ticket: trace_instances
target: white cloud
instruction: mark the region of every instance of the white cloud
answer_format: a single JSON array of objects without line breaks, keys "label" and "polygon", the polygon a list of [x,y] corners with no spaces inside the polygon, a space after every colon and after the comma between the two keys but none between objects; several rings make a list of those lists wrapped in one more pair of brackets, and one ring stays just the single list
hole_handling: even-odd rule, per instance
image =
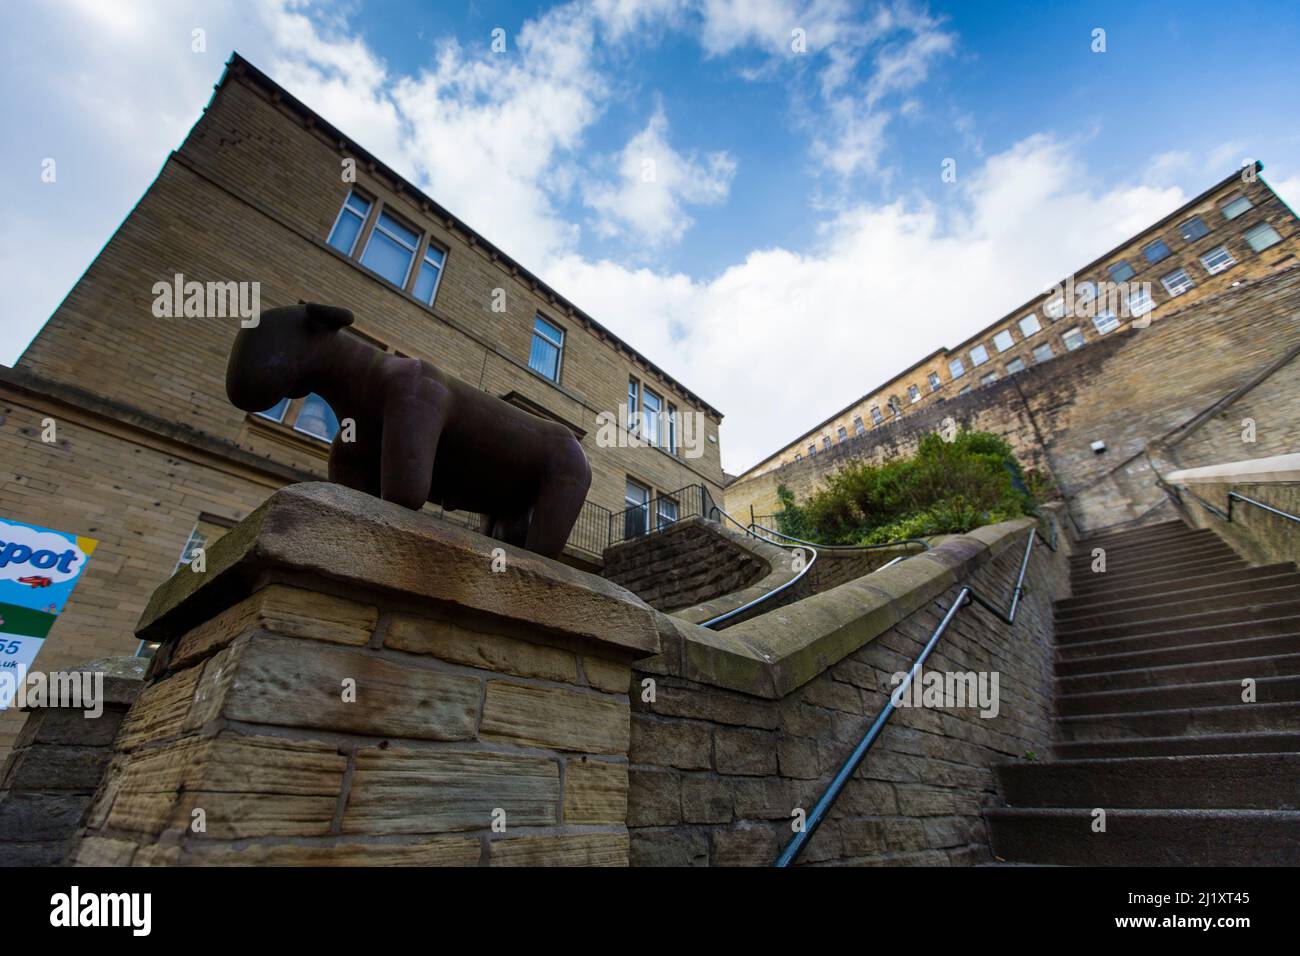
[{"label": "white cloud", "polygon": [[1180,190],[1136,185],[1094,188],[1073,144],[1037,135],[961,174],[947,203],[919,201],[857,205],[826,223],[817,248],[803,253],[775,246],[758,249],[711,281],[566,256],[547,271],[549,281],[728,414],[722,440],[725,464],[733,473],[750,466],[833,412],[939,346],[953,345],[1185,201]]},{"label": "white cloud", "polygon": [[736,167],[735,161],[725,152],[713,152],[701,158],[694,153],[678,153],[668,142],[668,120],[659,107],[644,128],[629,140],[615,161],[615,178],[591,180],[583,190],[584,202],[600,215],[595,229],[600,236],[638,240],[653,247],[680,239],[692,222],[684,207],[688,205],[712,205],[726,199]]}]

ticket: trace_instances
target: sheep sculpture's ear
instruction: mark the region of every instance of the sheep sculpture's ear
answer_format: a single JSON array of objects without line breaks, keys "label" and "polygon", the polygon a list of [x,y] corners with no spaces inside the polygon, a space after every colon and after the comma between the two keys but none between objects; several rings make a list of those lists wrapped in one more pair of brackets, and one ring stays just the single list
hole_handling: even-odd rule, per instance
[{"label": "sheep sculpture's ear", "polygon": [[346,308],[313,303],[309,303],[305,306],[308,319],[328,329],[337,330],[353,324],[353,313]]}]

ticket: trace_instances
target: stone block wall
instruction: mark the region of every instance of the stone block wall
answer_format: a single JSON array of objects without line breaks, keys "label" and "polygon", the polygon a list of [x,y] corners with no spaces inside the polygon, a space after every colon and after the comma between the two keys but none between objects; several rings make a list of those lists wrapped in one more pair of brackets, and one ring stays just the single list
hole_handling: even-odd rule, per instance
[{"label": "stone block wall", "polygon": [[145,661],[134,657],[88,662],[72,670],[103,676],[101,708],[54,706],[28,709],[14,748],[0,772],[0,866],[49,866],[62,864],[110,760],[117,731],[141,687]]},{"label": "stone block wall", "polygon": [[605,578],[633,592],[652,607],[667,612],[699,604],[748,587],[766,576],[772,568],[759,549],[743,535],[727,533],[716,523],[697,516],[681,520],[662,530],[616,544],[605,551],[603,574]]},{"label": "stone block wall", "polygon": [[[628,817],[632,865],[769,865],[792,834],[792,810],[809,809],[889,697],[891,674],[908,669],[964,582],[1004,607],[1015,582],[1030,522],[1020,521],[951,538],[934,551],[713,636],[686,634],[684,646],[638,664],[635,677],[654,680],[654,701],[633,697]],[[1001,707],[996,717],[982,718],[972,709],[900,708],[799,862],[816,865],[965,865],[988,859],[982,809],[995,803],[994,765],[1048,753],[1051,730],[1052,599],[1067,592],[1066,538],[1057,553],[1038,542],[1027,573],[1027,589],[1013,627],[975,605],[960,611],[926,665],[932,671],[997,671]],[[779,659],[782,644],[815,627],[830,633],[826,640]],[[752,668],[743,665],[747,647],[754,649]],[[768,657],[784,663],[763,674]],[[946,567],[958,571],[945,577],[934,569]]]},{"label": "stone block wall", "polygon": [[141,622],[141,634],[163,641],[144,689],[117,736],[113,761],[92,806],[74,858],[78,864],[626,865],[630,663],[659,647],[653,613],[601,579],[512,548],[504,572],[493,572],[491,550],[501,543],[336,486],[308,483],[279,492],[213,547],[205,575],[178,575],[160,588]]}]

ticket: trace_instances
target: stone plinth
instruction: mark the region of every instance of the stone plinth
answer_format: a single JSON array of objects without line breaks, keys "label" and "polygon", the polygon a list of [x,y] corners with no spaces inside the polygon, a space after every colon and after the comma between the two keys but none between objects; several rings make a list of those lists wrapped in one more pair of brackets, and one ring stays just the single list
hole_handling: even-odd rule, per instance
[{"label": "stone plinth", "polygon": [[137,629],[142,638],[163,641],[142,692],[118,734],[113,762],[95,798],[74,860],[81,864],[626,865],[630,664],[660,649],[654,615],[638,598],[604,580],[440,521],[331,484],[313,483],[284,488],[211,548],[204,573],[183,569],[156,591]]}]

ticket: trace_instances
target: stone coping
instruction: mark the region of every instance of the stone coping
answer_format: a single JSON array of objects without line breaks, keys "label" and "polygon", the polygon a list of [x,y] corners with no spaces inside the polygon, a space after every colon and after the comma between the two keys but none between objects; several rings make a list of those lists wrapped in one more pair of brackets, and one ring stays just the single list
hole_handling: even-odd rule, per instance
[{"label": "stone coping", "polygon": [[[182,567],[154,592],[135,631],[142,639],[160,641],[179,635],[275,580],[321,590],[320,578],[359,590],[392,593],[445,608],[484,614],[599,645],[633,660],[660,651],[654,610],[630,592],[602,578],[393,503],[328,482],[310,482],[283,487],[213,545],[206,555],[206,571],[198,574]],[[504,571],[492,571],[494,549],[505,552]]]},{"label": "stone coping", "polygon": [[1028,517],[981,527],[965,534],[946,536],[930,550],[831,589],[717,632],[671,615],[658,614],[663,653],[638,663],[637,670],[675,676],[768,699],[781,699],[930,602],[1012,547],[1021,546],[1038,521]]},{"label": "stone coping", "polygon": [[1165,481],[1174,484],[1234,484],[1288,482],[1300,482],[1300,453],[1244,460],[1173,471],[1164,476]]}]

